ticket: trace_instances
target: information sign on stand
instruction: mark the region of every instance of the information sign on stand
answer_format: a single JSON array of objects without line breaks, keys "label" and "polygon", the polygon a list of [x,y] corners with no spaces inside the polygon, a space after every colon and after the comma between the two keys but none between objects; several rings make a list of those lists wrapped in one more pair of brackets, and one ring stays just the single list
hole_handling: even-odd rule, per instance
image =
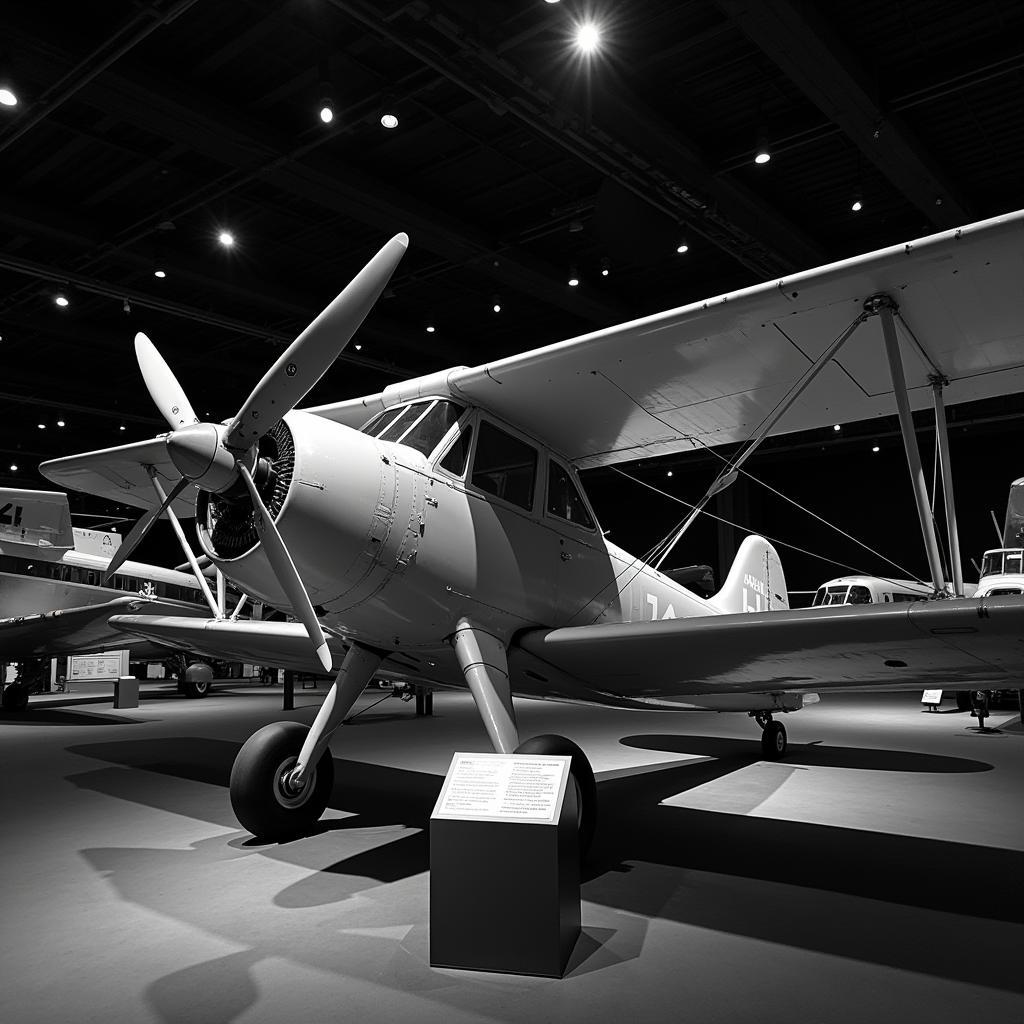
[{"label": "information sign on stand", "polygon": [[570,784],[569,756],[455,753],[432,816],[430,831],[430,963],[435,966],[561,977],[580,932],[579,857],[575,785]]},{"label": "information sign on stand", "polygon": [[935,710],[942,702],[943,689],[928,689],[923,692],[921,703],[927,705],[931,710]]}]

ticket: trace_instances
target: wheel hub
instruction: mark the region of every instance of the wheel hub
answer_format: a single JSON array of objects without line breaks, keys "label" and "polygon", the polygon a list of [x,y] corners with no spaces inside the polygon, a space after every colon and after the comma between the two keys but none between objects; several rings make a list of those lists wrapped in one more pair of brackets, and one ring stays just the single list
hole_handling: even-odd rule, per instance
[{"label": "wheel hub", "polygon": [[295,766],[297,762],[297,758],[293,756],[282,762],[275,773],[276,783],[274,790],[274,794],[277,801],[281,806],[291,809],[302,806],[309,798],[315,786],[316,778],[316,770],[307,774],[297,784],[295,780]]}]

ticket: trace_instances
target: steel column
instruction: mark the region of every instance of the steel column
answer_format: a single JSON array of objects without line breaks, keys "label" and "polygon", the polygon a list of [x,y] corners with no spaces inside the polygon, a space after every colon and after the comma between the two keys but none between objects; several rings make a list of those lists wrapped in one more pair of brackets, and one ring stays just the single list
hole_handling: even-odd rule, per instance
[{"label": "steel column", "polygon": [[935,411],[936,430],[943,490],[943,498],[954,590],[955,597],[964,597],[963,580],[953,488],[947,426],[942,395],[942,389],[948,382],[945,378],[933,376],[932,383]]},{"label": "steel column", "polygon": [[945,584],[934,526],[929,506],[928,495],[907,392],[905,377],[893,315],[894,303],[888,296],[880,295],[868,300],[867,305],[879,314],[892,380],[908,467],[934,589],[937,595],[945,593]]}]

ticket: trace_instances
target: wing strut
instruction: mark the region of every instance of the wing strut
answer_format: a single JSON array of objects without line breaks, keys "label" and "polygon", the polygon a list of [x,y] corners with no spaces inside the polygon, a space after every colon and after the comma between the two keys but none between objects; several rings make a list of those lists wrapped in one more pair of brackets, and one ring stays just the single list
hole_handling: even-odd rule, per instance
[{"label": "wing strut", "polygon": [[[864,309],[879,316],[896,400],[900,426],[918,514],[934,589],[936,595],[945,594],[945,582],[934,525],[928,502],[928,495],[907,392],[905,377],[893,315],[896,304],[888,295],[878,294],[866,300]],[[946,495],[947,474],[943,472],[944,499]],[[949,514],[949,503],[947,499],[947,517]]]},{"label": "wing strut", "polygon": [[942,392],[943,387],[949,384],[948,379],[939,372],[930,376],[933,390],[936,424],[936,430],[943,490],[943,499],[955,596],[959,598],[964,596],[964,588],[952,478],[948,441],[948,434]]},{"label": "wing strut", "polygon": [[763,422],[757,434],[734,460],[726,463],[704,496],[698,501],[653,565],[658,569],[710,499],[737,480],[739,468],[760,445],[775,425],[858,328],[869,316],[869,312],[862,312],[825,350],[808,369],[786,397]]}]

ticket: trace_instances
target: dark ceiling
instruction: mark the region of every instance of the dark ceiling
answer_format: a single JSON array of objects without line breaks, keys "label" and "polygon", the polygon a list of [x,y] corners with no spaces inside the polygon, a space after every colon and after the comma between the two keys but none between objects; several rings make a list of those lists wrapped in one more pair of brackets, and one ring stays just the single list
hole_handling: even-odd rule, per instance
[{"label": "dark ceiling", "polygon": [[[59,4],[38,0],[0,10],[0,75],[21,97],[18,107],[0,107],[0,394],[5,412],[0,448],[0,484],[45,488],[34,467],[45,458],[147,437],[163,429],[133,363],[132,336],[146,330],[184,384],[200,415],[230,416],[278,353],[392,233],[405,230],[412,249],[361,334],[308,401],[325,401],[377,391],[393,380],[461,363],[471,365],[779,275],[1020,207],[1024,170],[1024,4],[919,0],[797,2],[641,0],[631,3],[309,0],[161,0],[151,3]],[[586,14],[602,25],[606,48],[585,60],[572,47],[573,26]],[[327,126],[316,115],[325,92],[333,98],[337,117]],[[763,137],[773,159],[755,167],[754,148]],[[399,114],[399,127],[389,132],[378,121],[385,109]],[[216,244],[223,228],[238,239],[231,251]],[[571,264],[579,269],[580,287],[566,285]]]}]

